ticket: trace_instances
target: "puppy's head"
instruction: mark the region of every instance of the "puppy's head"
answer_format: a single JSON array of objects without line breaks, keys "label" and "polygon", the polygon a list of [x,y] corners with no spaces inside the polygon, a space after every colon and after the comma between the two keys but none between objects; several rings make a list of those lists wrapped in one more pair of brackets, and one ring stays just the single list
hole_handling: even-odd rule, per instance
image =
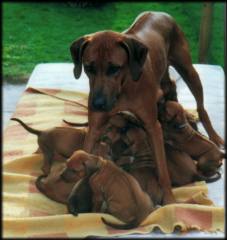
[{"label": "puppy's head", "polygon": [[166,103],[165,110],[166,108],[166,113],[165,115],[166,121],[170,122],[171,121],[175,121],[173,122],[177,125],[180,125],[186,123],[187,119],[186,118],[185,110],[184,109],[178,102],[172,101],[167,101]]},{"label": "puppy's head", "polygon": [[197,164],[197,168],[199,172],[201,172],[204,176],[209,177],[213,176],[222,165],[223,157],[224,157],[223,153],[220,153],[220,158],[213,159],[209,159],[201,157],[198,162]]},{"label": "puppy's head", "polygon": [[73,182],[78,180],[78,175],[80,179],[86,176],[96,170],[97,166],[97,163],[99,159],[99,157],[91,154],[86,153],[85,151],[79,150],[77,151],[75,151],[72,155],[67,161],[66,166],[61,175],[61,178],[68,182]]},{"label": "puppy's head", "polygon": [[85,36],[73,42],[70,48],[71,54],[75,65],[74,70],[74,74],[76,78],[80,78],[83,63],[85,72],[88,76],[90,85],[89,106],[93,111],[110,111],[114,106],[121,94],[122,89],[126,81],[129,79],[136,81],[139,79],[142,72],[142,68],[146,58],[148,49],[144,44],[137,40],[120,33],[109,31],[96,32],[98,33]]}]

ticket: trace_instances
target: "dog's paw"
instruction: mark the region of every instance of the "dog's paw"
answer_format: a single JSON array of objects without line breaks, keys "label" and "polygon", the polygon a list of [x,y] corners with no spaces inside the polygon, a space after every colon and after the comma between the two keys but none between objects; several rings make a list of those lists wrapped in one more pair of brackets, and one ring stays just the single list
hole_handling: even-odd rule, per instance
[{"label": "dog's paw", "polygon": [[68,207],[68,212],[73,215],[76,216],[78,216],[78,212],[76,208],[75,206],[74,208],[74,206],[70,204],[71,205],[66,206]]}]

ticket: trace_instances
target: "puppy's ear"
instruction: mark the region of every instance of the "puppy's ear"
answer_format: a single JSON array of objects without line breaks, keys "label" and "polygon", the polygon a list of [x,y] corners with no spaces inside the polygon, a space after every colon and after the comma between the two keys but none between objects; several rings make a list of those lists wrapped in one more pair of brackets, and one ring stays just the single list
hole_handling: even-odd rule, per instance
[{"label": "puppy's ear", "polygon": [[148,48],[142,43],[132,38],[125,38],[124,40],[120,42],[120,45],[127,51],[128,55],[129,62],[129,66],[132,77],[133,80],[136,81],[139,79],[142,72],[142,68],[147,56]]},{"label": "puppy's ear", "polygon": [[88,38],[86,37],[82,37],[78,39],[71,44],[70,49],[71,55],[75,66],[74,67],[74,75],[77,80],[80,76],[82,71],[82,58],[84,50],[88,43]]},{"label": "puppy's ear", "polygon": [[85,167],[86,174],[90,175],[91,174],[95,171],[97,170],[97,162],[99,158],[99,157],[95,155],[91,155],[87,160],[83,162],[83,166]]}]

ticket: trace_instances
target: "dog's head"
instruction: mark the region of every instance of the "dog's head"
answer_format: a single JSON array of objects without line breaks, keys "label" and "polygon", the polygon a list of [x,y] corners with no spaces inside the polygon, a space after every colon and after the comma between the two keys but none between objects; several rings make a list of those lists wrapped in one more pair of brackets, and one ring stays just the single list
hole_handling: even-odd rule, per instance
[{"label": "dog's head", "polygon": [[225,155],[224,153],[220,152],[216,158],[211,158],[201,157],[197,163],[197,167],[198,171],[204,175],[204,176],[209,177],[213,176],[217,171],[218,170],[219,170],[223,163],[223,159]]},{"label": "dog's head", "polygon": [[70,48],[71,53],[74,64],[74,74],[77,79],[80,77],[82,69],[82,64],[84,65],[84,69],[89,79],[90,84],[89,107],[94,111],[110,111],[114,106],[121,93],[123,87],[125,83],[129,79],[136,81],[139,79],[142,72],[142,68],[146,58],[148,49],[143,43],[133,38],[120,33],[109,31],[105,31],[85,36],[73,42]]},{"label": "dog's head", "polygon": [[90,154],[86,153],[85,151],[79,150],[77,151],[75,151],[72,155],[67,161],[65,169],[62,171],[61,178],[68,182],[76,182],[74,181],[78,180],[78,176],[81,178],[87,176],[96,170],[97,170],[97,163],[100,158],[100,157]]}]

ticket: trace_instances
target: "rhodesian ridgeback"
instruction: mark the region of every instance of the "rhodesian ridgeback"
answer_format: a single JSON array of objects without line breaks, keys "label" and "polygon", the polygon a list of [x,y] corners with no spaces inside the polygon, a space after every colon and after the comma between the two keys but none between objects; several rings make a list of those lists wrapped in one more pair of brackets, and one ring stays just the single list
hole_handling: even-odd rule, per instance
[{"label": "rhodesian ridgeback", "polygon": [[38,177],[35,183],[38,190],[49,198],[55,201],[65,204],[67,204],[67,200],[74,186],[83,176],[78,174],[74,181],[70,182],[65,181],[61,176],[67,164],[63,163],[62,164],[56,165],[54,166],[48,176],[42,175]]},{"label": "rhodesian ridgeback", "polygon": [[[72,179],[72,171],[74,171],[76,177],[78,171],[83,171],[87,172],[87,176],[90,176],[89,183],[92,190],[93,198],[93,212],[100,212],[104,201],[105,202],[107,208],[105,212],[111,214],[126,223],[125,225],[120,225],[109,222],[103,218],[102,219],[104,223],[113,227],[121,229],[128,229],[136,227],[154,210],[153,202],[147,194],[141,188],[139,184],[134,177],[124,171],[114,164],[112,161],[106,160],[101,157],[79,150],[74,152],[70,159],[67,162],[67,168],[62,174],[66,179],[70,173],[70,179]],[[68,204],[73,206],[69,206],[68,209],[72,210],[74,215],[77,211],[74,205],[79,206],[76,201],[69,201]],[[71,197],[78,194],[76,188],[75,191],[71,193]]]},{"label": "rhodesian ridgeback", "polygon": [[214,175],[217,171],[218,168],[222,165],[222,161],[225,155],[215,144],[206,137],[201,134],[197,131],[194,130],[188,122],[183,107],[178,103],[174,101],[166,101],[166,123],[163,123],[164,131],[165,138],[168,143],[174,148],[184,152],[190,155],[194,160],[198,161],[197,165],[198,171],[200,171],[203,175],[208,177]]},{"label": "rhodesian ridgeback", "polygon": [[55,160],[61,162],[63,162],[72,155],[72,153],[76,150],[82,149],[83,147],[86,134],[86,129],[79,129],[68,127],[55,127],[50,129],[44,130],[39,130],[32,128],[26,124],[21,120],[17,118],[11,118],[11,120],[17,121],[28,131],[33,134],[37,135],[38,139],[38,143],[40,151],[44,154],[44,160],[42,168],[43,173],[47,176],[50,172],[52,164]]},{"label": "rhodesian ridgeback", "polygon": [[[134,176],[137,180],[144,191],[148,193],[154,203],[155,204],[162,205],[162,192],[157,181],[156,167],[153,158],[152,150],[148,143],[145,131],[142,126],[141,122],[132,114],[125,111],[117,114],[115,116],[112,120],[119,129],[117,132],[121,132],[120,138],[121,142],[117,137],[111,145],[113,149],[117,148],[118,152],[112,151],[111,159],[114,160],[117,165],[120,166]],[[172,186],[180,186],[191,183],[195,181],[200,181],[213,182],[218,180],[221,176],[218,172],[217,175],[211,177],[207,177],[199,173],[196,168],[196,164],[188,154],[174,148],[167,144],[165,144],[165,151],[167,158],[167,164]],[[188,117],[187,113],[185,113],[185,117]],[[119,130],[124,128],[124,131]]]},{"label": "rhodesian ridgeback", "polygon": [[[38,139],[39,151],[43,153],[44,157],[43,167],[41,168],[45,176],[46,176],[50,173],[53,162],[65,162],[72,154],[76,150],[82,149],[84,145],[85,135],[86,137],[87,132],[86,128],[81,129],[77,128],[67,127],[55,127],[45,130],[39,130],[32,128],[26,124],[21,120],[17,118],[12,118],[10,119],[18,122],[28,131],[33,134],[37,135]],[[94,153],[103,157],[107,156],[108,147],[99,141],[96,144],[95,152]],[[104,130],[105,132],[105,127]]]},{"label": "rhodesian ridgeback", "polygon": [[188,45],[183,33],[172,17],[165,13],[145,12],[137,18],[130,28],[121,33],[110,31],[102,31],[81,37],[72,43],[70,49],[74,64],[74,72],[75,78],[80,78],[83,63],[85,72],[89,79],[90,87],[90,91],[88,99],[88,114],[89,130],[85,140],[84,150],[88,152],[92,152],[95,143],[101,133],[102,127],[109,117],[109,113],[125,110],[132,112],[141,119],[144,124],[148,137],[149,143],[153,148],[155,163],[156,161],[159,182],[164,192],[164,203],[171,203],[175,202],[171,188],[165,155],[162,129],[158,119],[157,103],[159,99],[159,90],[162,82],[168,81],[168,66],[173,65],[183,78],[192,92],[197,102],[197,108],[200,119],[212,140],[218,144],[223,144],[223,141],[214,130],[204,107],[203,91],[200,79],[192,64],[190,55]]}]

